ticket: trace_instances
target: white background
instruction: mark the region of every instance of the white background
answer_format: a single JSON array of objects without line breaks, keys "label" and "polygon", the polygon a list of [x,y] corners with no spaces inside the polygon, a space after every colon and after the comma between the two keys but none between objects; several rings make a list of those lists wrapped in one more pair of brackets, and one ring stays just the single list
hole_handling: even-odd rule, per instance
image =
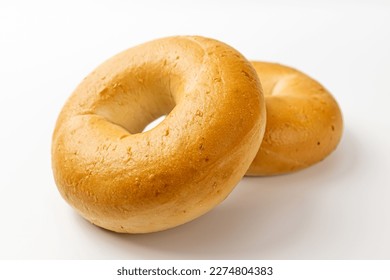
[{"label": "white background", "polygon": [[[0,259],[390,259],[390,88],[390,1],[326,1],[320,4],[313,1],[239,1],[88,1],[0,1]],[[342,108],[345,125],[343,137],[338,149],[324,161],[308,169],[294,174],[265,178],[244,178],[225,202],[204,216],[190,223],[164,232],[142,235],[117,234],[97,228],[81,218],[62,200],[53,181],[50,159],[51,136],[57,115],[65,101],[79,82],[101,62],[120,51],[140,43],[160,37],[193,34],[212,37],[230,44],[250,59],[280,62],[300,69],[318,80],[332,92]]]}]

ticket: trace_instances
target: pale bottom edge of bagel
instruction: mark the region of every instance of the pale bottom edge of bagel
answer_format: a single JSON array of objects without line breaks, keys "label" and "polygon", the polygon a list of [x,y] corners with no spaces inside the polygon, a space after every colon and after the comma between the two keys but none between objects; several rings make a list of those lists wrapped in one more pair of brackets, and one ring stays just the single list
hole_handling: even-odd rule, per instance
[{"label": "pale bottom edge of bagel", "polygon": [[[295,173],[316,165],[322,162],[335,151],[337,147],[335,149],[331,151],[326,155],[314,161],[306,163],[304,162],[300,162],[296,160],[289,158],[282,158],[277,154],[273,154],[274,158],[267,159],[266,156],[261,157],[261,161],[265,162],[270,164],[269,165],[265,164],[255,166],[257,167],[251,166],[245,174],[246,177],[267,177],[283,175],[287,175],[293,173]],[[279,159],[277,162],[273,163],[275,157]]]}]

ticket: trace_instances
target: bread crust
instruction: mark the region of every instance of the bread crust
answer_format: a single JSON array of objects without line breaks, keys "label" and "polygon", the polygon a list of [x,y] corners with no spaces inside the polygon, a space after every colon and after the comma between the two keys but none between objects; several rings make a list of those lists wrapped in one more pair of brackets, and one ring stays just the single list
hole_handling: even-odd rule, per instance
[{"label": "bread crust", "polygon": [[300,71],[280,64],[254,61],[252,63],[258,74],[263,88],[267,112],[267,121],[265,134],[260,148],[246,175],[257,176],[274,175],[297,171],[312,165],[322,160],[335,150],[341,138],[343,129],[343,123],[341,111],[336,101],[329,92],[319,83]]},{"label": "bread crust", "polygon": [[[188,222],[212,209],[227,197],[245,173],[258,151],[265,129],[265,105],[258,77],[251,64],[240,54],[228,45],[212,39],[194,36],[182,36],[165,38],[149,42],[124,51],[103,63],[82,81],[65,104],[58,118],[52,140],[52,165],[55,181],[63,198],[85,218],[94,224],[112,231],[131,233],[144,233],[164,230]],[[141,132],[147,124],[162,115],[167,116],[159,125],[147,132]]]}]

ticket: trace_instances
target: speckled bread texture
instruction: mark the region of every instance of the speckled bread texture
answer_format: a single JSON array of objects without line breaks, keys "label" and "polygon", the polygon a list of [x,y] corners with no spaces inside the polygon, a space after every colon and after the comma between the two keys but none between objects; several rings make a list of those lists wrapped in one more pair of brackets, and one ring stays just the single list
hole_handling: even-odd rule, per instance
[{"label": "speckled bread texture", "polygon": [[320,161],[330,154],[337,146],[341,139],[343,128],[342,114],[336,101],[328,91],[319,83],[301,72],[289,67],[274,63],[258,62],[252,62],[260,78],[262,85],[266,102],[267,118],[266,131],[259,151],[249,169],[246,175],[271,175],[287,173],[303,169]]},{"label": "speckled bread texture", "polygon": [[[258,77],[251,64],[234,49],[223,43],[203,37],[171,37],[152,41],[125,51],[106,61],[82,81],[68,100],[58,118],[52,140],[52,165],[55,181],[63,198],[85,218],[98,226],[117,232],[144,233],[164,230],[188,222],[212,209],[227,197],[245,173],[258,151],[265,128],[265,105]],[[157,126],[150,131],[142,132],[145,126],[153,120],[166,114],[166,118]]]}]

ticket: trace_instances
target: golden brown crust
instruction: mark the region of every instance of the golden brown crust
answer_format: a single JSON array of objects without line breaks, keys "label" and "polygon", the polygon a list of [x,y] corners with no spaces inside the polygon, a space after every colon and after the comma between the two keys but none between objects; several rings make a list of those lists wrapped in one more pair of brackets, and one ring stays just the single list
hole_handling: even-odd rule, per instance
[{"label": "golden brown crust", "polygon": [[[83,80],[69,99],[59,116],[53,136],[52,151],[52,165],[56,183],[63,198],[84,217],[97,225],[117,232],[140,233],[164,230],[189,221],[205,213],[224,200],[245,173],[259,148],[265,128],[265,106],[258,77],[250,63],[234,49],[218,41],[201,37],[172,37],[153,41],[127,50],[109,59]],[[156,117],[167,114],[165,120],[152,130],[141,133],[144,127]]]},{"label": "golden brown crust", "polygon": [[330,93],[319,83],[301,72],[289,67],[278,64],[262,62],[252,62],[260,78],[262,84],[266,102],[267,118],[266,131],[260,149],[246,175],[272,175],[286,173],[299,170],[319,162],[332,152],[337,146],[341,138],[343,127],[342,115],[337,103]]}]

